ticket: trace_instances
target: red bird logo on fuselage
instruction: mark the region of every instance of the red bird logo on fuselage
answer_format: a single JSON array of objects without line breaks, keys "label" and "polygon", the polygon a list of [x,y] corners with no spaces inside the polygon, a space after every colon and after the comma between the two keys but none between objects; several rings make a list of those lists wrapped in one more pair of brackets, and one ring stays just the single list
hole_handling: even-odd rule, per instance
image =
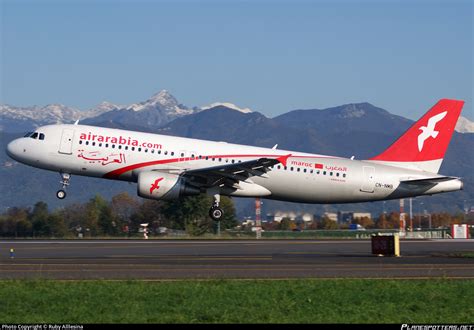
[{"label": "red bird logo on fuselage", "polygon": [[159,189],[159,187],[158,183],[162,180],[164,179],[162,178],[158,178],[160,179],[156,179],[151,185],[150,191],[150,195],[152,194],[155,189]]}]

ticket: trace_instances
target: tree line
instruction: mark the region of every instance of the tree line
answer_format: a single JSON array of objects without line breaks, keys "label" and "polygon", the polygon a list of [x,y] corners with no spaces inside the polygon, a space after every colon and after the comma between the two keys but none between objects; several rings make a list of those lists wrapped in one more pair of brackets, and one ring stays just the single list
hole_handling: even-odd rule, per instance
[{"label": "tree line", "polygon": [[[203,194],[172,201],[138,200],[127,193],[123,192],[112,197],[110,201],[98,195],[83,203],[77,203],[53,210],[50,210],[45,202],[39,201],[32,207],[10,207],[0,217],[0,236],[7,237],[59,237],[134,236],[139,235],[141,224],[148,223],[148,229],[151,235],[158,235],[162,229],[182,231],[190,235],[196,236],[214,232],[217,224],[209,218],[208,209],[212,202],[212,197]],[[231,199],[223,196],[219,205],[225,212],[220,224],[221,229],[233,228],[238,224],[236,219],[235,208]]]},{"label": "tree line", "polygon": [[[271,222],[263,224],[263,229],[268,230],[314,230],[318,229],[331,230],[349,229],[351,224],[358,224],[366,229],[400,229],[400,213],[396,212],[389,213],[383,213],[374,219],[367,217],[356,218],[347,223],[339,223],[326,216],[320,218],[313,221],[305,222],[301,221],[297,222],[288,218],[284,218],[278,222]],[[427,215],[424,214],[420,215],[418,214],[413,217],[412,222],[414,228],[419,228],[426,229],[431,227],[432,229],[441,228],[447,228],[454,224],[467,223],[474,224],[474,216],[471,215],[466,217],[463,213],[452,215],[446,212],[440,213],[434,213]],[[408,217],[406,217],[406,230],[409,230],[410,224]]]},{"label": "tree line", "polygon": [[[208,217],[208,208],[212,201],[212,197],[203,194],[172,201],[140,200],[124,192],[114,196],[108,201],[98,194],[85,203],[77,203],[53,210],[49,209],[47,204],[43,202],[38,202],[32,207],[9,207],[0,217],[0,237],[99,237],[103,236],[116,237],[131,237],[140,235],[141,224],[148,223],[150,235],[159,235],[165,227],[167,231],[178,231],[194,236],[217,232],[216,223]],[[263,222],[263,230],[308,230],[323,229],[328,230],[349,229],[350,224],[358,224],[367,229],[400,229],[399,212],[382,213],[374,219],[366,217],[354,219],[349,223],[339,223],[325,216],[310,222],[298,222],[285,218],[278,222]],[[446,228],[455,223],[466,223],[474,224],[474,215],[470,213],[467,217],[463,214],[433,213],[429,215],[415,215],[412,222],[414,228]],[[233,229],[238,226],[234,204],[230,198],[222,196],[220,205],[224,211],[224,216],[220,224],[221,230]],[[251,226],[243,225],[242,230],[251,230]],[[407,218],[405,229],[409,230],[410,222]]]}]

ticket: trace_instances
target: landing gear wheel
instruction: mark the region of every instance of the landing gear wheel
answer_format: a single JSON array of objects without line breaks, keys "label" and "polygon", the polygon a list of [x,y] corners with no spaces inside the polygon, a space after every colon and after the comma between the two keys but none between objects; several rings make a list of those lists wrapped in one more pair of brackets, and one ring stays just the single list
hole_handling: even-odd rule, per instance
[{"label": "landing gear wheel", "polygon": [[66,173],[60,172],[61,178],[62,179],[60,182],[62,185],[62,189],[58,190],[56,194],[57,198],[61,200],[65,198],[66,196],[66,192],[65,190],[66,188],[69,184],[71,177],[72,176],[68,173]]},{"label": "landing gear wheel", "polygon": [[56,194],[57,198],[60,199],[64,199],[66,196],[66,192],[63,190],[58,190]]},{"label": "landing gear wheel", "polygon": [[224,213],[222,209],[219,207],[215,207],[214,205],[209,211],[209,216],[215,221],[220,221]]}]

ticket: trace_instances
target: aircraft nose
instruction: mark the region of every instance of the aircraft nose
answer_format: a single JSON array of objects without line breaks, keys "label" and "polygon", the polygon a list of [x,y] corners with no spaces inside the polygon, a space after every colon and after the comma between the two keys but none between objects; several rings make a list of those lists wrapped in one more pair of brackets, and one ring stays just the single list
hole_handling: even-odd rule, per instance
[{"label": "aircraft nose", "polygon": [[16,140],[12,140],[7,146],[6,152],[8,156],[16,160],[16,156],[18,152],[17,150],[18,148],[18,141]]}]

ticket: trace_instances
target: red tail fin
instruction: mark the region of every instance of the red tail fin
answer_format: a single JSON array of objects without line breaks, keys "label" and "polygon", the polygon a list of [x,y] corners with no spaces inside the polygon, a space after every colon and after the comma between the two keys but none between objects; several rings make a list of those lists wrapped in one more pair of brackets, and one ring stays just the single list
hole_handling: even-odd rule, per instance
[{"label": "red tail fin", "polygon": [[434,173],[434,169],[431,165],[424,169],[421,163],[435,161],[439,161],[437,172],[444,156],[453,133],[455,126],[465,101],[442,99],[433,107],[419,120],[413,125],[398,139],[388,148],[383,152],[370,160],[389,162],[413,162],[418,167],[423,170],[428,170]]}]

